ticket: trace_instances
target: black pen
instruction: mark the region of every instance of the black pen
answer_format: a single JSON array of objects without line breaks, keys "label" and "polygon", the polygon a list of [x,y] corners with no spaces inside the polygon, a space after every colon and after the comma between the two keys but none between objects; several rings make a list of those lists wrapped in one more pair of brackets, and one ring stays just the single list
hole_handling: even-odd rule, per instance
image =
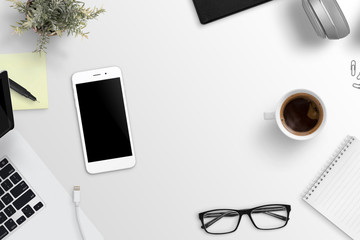
[{"label": "black pen", "polygon": [[32,100],[33,101],[37,101],[36,97],[34,96],[28,91],[23,87],[14,81],[9,78],[10,86],[10,88],[17,92],[23,96]]}]

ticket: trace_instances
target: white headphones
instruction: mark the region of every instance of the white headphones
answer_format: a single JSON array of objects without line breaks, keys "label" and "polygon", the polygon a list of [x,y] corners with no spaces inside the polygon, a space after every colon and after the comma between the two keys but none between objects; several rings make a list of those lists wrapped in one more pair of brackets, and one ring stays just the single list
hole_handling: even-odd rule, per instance
[{"label": "white headphones", "polygon": [[318,35],[323,38],[334,39],[340,39],[346,37],[350,33],[350,29],[347,21],[341,9],[336,0],[302,0],[303,6],[307,15],[315,30]]}]

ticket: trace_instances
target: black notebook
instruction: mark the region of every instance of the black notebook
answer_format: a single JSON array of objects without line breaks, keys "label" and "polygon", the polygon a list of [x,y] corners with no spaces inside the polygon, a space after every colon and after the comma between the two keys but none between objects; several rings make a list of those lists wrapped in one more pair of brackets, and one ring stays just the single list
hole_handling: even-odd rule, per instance
[{"label": "black notebook", "polygon": [[211,22],[230,15],[247,9],[272,0],[193,0],[195,7],[201,23],[204,24]]}]

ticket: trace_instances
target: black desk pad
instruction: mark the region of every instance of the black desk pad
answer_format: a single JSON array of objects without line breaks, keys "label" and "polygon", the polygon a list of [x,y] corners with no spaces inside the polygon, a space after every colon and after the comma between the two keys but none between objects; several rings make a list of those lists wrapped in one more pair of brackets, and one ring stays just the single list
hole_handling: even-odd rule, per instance
[{"label": "black desk pad", "polygon": [[214,21],[219,19],[236,13],[258,5],[272,0],[193,0],[195,7],[201,23],[204,24]]}]

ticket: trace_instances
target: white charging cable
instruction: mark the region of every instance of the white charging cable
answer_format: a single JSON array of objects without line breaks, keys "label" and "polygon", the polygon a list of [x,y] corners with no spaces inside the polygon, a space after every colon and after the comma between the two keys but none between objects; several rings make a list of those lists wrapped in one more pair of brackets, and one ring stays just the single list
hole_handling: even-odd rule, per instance
[{"label": "white charging cable", "polygon": [[75,210],[76,218],[78,226],[82,240],[85,240],[84,233],[83,235],[83,230],[81,224],[81,222],[79,218],[79,213],[80,197],[80,186],[74,186],[73,196],[73,200],[75,205]]}]

